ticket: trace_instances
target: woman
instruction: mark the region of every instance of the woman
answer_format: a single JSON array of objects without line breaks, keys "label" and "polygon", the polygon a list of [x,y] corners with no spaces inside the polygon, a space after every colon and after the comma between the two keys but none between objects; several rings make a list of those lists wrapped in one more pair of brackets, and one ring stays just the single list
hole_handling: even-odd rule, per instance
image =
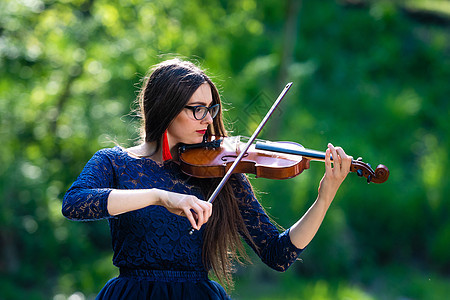
[{"label": "woman", "polygon": [[[348,174],[352,158],[346,155],[342,149],[329,144],[326,153],[325,174],[320,182],[318,196],[311,208],[289,229],[280,234],[272,223],[255,197],[250,184],[244,175],[233,175],[213,204],[204,201],[213,191],[220,179],[200,179],[187,176],[181,172],[178,162],[178,145],[201,143],[205,136],[227,136],[222,119],[222,109],[219,94],[215,86],[204,72],[192,63],[175,59],[158,64],[144,82],[139,98],[143,124],[142,129],[143,141],[140,145],[126,149],[119,147],[100,150],[89,161],[78,178],[64,196],[62,212],[68,219],[87,220],[108,219],[111,231],[114,254],[112,263],[120,269],[120,276],[109,281],[98,295],[98,299],[229,299],[222,285],[208,279],[208,271],[213,270],[222,284],[232,288],[231,272],[233,259],[247,258],[239,237],[244,239],[267,265],[276,270],[285,271],[294,261],[315,235],[340,185]],[[193,235],[188,235],[191,227],[196,229]],[[336,158],[332,166],[329,154]]]}]

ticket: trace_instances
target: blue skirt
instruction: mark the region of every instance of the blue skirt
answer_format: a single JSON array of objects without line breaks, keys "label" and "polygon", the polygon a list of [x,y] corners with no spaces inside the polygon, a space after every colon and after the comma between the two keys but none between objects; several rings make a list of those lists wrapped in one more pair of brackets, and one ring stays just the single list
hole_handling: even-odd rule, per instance
[{"label": "blue skirt", "polygon": [[223,287],[216,282],[208,279],[207,272],[187,271],[151,270],[135,269],[124,269],[120,268],[120,277],[110,279],[100,292],[96,299],[178,299],[190,299],[194,300],[203,299],[230,299]]}]

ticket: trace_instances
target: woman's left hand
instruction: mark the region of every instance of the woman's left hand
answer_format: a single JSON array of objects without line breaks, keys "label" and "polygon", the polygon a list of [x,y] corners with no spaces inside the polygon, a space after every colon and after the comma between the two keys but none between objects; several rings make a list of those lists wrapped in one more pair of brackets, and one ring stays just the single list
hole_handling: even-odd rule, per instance
[{"label": "woman's left hand", "polygon": [[[319,188],[319,198],[324,198],[329,204],[332,201],[339,187],[346,177],[350,170],[351,163],[353,158],[347,155],[341,147],[334,147],[330,142],[326,151],[325,158],[325,173],[320,183]],[[330,156],[334,157],[332,162]]]}]

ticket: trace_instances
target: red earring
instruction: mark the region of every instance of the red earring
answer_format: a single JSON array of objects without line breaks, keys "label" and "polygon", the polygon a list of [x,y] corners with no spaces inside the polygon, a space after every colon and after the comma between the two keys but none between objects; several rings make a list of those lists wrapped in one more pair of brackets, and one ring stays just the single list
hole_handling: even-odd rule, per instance
[{"label": "red earring", "polygon": [[171,155],[169,147],[167,134],[167,130],[166,130],[163,136],[163,143],[162,147],[163,153],[163,161],[169,160],[172,159],[172,155]]}]

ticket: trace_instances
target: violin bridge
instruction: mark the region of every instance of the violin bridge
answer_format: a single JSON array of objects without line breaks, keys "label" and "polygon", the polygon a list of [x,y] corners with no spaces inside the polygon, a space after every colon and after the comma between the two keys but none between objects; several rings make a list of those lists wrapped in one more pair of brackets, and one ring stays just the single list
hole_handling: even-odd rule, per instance
[{"label": "violin bridge", "polygon": [[240,136],[236,136],[235,141],[235,151],[237,155],[239,155],[241,151],[240,148]]}]

